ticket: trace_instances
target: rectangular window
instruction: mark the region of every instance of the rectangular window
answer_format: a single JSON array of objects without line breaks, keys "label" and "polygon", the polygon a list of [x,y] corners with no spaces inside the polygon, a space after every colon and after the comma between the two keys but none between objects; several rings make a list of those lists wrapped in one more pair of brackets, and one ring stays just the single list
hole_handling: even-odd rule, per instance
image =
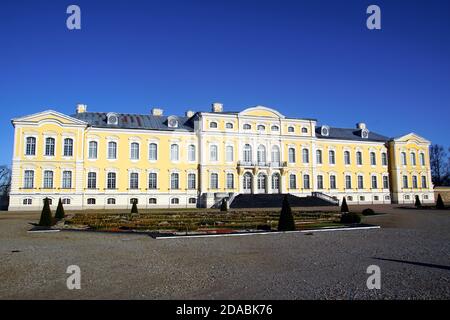
[{"label": "rectangular window", "polygon": [[188,161],[195,161],[196,157],[196,149],[194,145],[189,145],[188,150]]},{"label": "rectangular window", "polygon": [[232,173],[228,173],[227,176],[227,189],[234,189],[234,175]]},{"label": "rectangular window", "polygon": [[304,189],[310,189],[310,176],[306,174],[303,177],[303,183]]},{"label": "rectangular window", "polygon": [[413,176],[412,179],[412,184],[414,189],[417,189],[418,187],[418,181],[417,176]]},{"label": "rectangular window", "polygon": [[24,188],[26,189],[30,189],[34,188],[34,171],[32,170],[25,170],[24,175]]},{"label": "rectangular window", "polygon": [[290,175],[289,183],[290,189],[296,189],[296,176],[293,174]]},{"label": "rectangular window", "polygon": [[178,161],[179,159],[179,146],[176,144],[172,144],[171,147],[171,160],[174,161]]},{"label": "rectangular window", "polygon": [[157,159],[157,144],[155,143],[151,143],[149,146],[149,160],[156,161]]},{"label": "rectangular window", "polygon": [[188,189],[196,189],[196,175],[192,173],[188,174]]},{"label": "rectangular window", "polygon": [[139,144],[135,142],[132,142],[130,148],[130,158],[133,160],[138,160],[139,158]]},{"label": "rectangular window", "polygon": [[405,174],[403,177],[403,188],[408,188],[408,178]]},{"label": "rectangular window", "polygon": [[362,165],[362,152],[358,151],[357,153],[356,151],[356,159],[357,165]]},{"label": "rectangular window", "polygon": [[427,188],[427,180],[426,176],[422,176],[422,188]]},{"label": "rectangular window", "polygon": [[29,156],[34,156],[36,151],[36,138],[34,137],[27,137],[26,140],[26,150],[25,154]]},{"label": "rectangular window", "polygon": [[44,179],[43,188],[46,189],[52,189],[53,187],[53,171],[46,170],[45,172],[44,170]]},{"label": "rectangular window", "polygon": [[228,162],[232,162],[234,160],[233,147],[231,146],[226,146],[226,161]]},{"label": "rectangular window", "polygon": [[349,151],[345,151],[344,154],[344,164],[346,165],[350,165],[350,153]]},{"label": "rectangular window", "polygon": [[288,157],[289,163],[295,163],[295,149],[293,148],[289,148],[288,153]]},{"label": "rectangular window", "polygon": [[210,161],[218,161],[218,150],[216,145],[211,145],[210,148]]},{"label": "rectangular window", "polygon": [[151,189],[157,189],[157,173],[149,173],[149,181],[148,188]]},{"label": "rectangular window", "polygon": [[97,159],[97,147],[98,145],[96,141],[90,141],[89,143],[88,158],[91,159]]},{"label": "rectangular window", "polygon": [[307,149],[303,149],[302,152],[303,163],[309,163],[309,150]]},{"label": "rectangular window", "polygon": [[423,166],[425,166],[425,157],[424,153],[420,153],[420,164]]},{"label": "rectangular window", "polygon": [[316,153],[316,160],[317,164],[322,164],[322,150],[317,150]]},{"label": "rectangular window", "polygon": [[383,166],[387,166],[387,153],[383,152],[382,155],[382,164]]},{"label": "rectangular window", "polygon": [[96,173],[94,172],[89,172],[88,175],[87,188],[90,189],[96,189]]},{"label": "rectangular window", "polygon": [[171,189],[175,189],[173,190],[179,189],[179,174],[177,173],[172,173],[171,176]]},{"label": "rectangular window", "polygon": [[375,152],[371,152],[370,155],[370,159],[371,165],[374,165],[372,166],[376,165],[376,156]]},{"label": "rectangular window", "polygon": [[70,171],[63,171],[62,188],[65,189],[71,189],[72,187],[72,172]]}]

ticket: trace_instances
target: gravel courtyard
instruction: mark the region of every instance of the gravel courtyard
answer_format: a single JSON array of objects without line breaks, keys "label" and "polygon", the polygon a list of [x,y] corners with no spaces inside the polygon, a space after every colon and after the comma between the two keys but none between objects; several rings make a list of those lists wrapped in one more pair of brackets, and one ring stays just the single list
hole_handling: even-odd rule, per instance
[{"label": "gravel courtyard", "polygon": [[[36,222],[38,215],[0,212],[0,299],[7,299],[450,299],[450,211],[403,209],[390,206],[377,207],[388,214],[365,217],[364,222],[382,225],[381,229],[372,230],[279,234],[232,237],[178,239],[157,240],[145,235],[90,233],[85,232],[27,233],[30,228],[29,222]],[[77,264],[81,269],[81,290],[68,290],[66,286],[66,267]],[[381,269],[381,290],[368,290],[366,286],[368,265],[378,265]]]}]

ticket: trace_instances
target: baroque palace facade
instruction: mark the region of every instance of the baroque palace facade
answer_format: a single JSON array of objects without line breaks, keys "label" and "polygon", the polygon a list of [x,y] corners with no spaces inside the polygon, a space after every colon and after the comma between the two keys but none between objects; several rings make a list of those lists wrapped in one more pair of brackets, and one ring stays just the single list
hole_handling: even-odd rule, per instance
[{"label": "baroque palace facade", "polygon": [[55,207],[60,197],[68,209],[130,208],[133,201],[138,201],[138,208],[181,207],[212,207],[224,198],[232,200],[235,195],[243,193],[290,193],[297,196],[317,195],[341,200],[345,196],[349,204],[382,203],[413,203],[417,194],[424,203],[434,201],[429,158],[429,141],[413,133],[396,138],[389,138],[369,130],[364,123],[358,123],[356,128],[337,128],[326,125],[318,126],[315,119],[288,118],[277,111],[263,106],[250,107],[240,112],[226,112],[221,103],[214,103],[210,112],[187,111],[185,116],[164,116],[161,109],[154,109],[147,115],[87,112],[87,105],[78,104],[76,114],[69,116],[51,110],[11,120],[15,130],[10,201],[10,210],[40,210],[44,198],[49,197]]}]

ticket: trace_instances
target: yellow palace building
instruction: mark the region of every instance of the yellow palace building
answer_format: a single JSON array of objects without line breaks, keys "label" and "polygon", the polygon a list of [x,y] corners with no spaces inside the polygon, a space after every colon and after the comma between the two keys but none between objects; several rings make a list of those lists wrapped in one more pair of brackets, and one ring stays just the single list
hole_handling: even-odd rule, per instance
[{"label": "yellow palace building", "polygon": [[336,128],[325,124],[319,125],[315,119],[289,118],[273,109],[262,106],[251,107],[239,112],[225,111],[221,103],[213,103],[210,112],[187,111],[184,116],[164,116],[162,109],[153,108],[149,114],[141,114],[88,112],[86,105],[79,104],[75,114],[70,116],[51,110],[14,119],[14,146],[12,166],[12,181],[9,210],[40,210],[44,198],[49,197],[55,207],[60,197],[67,209],[129,208],[136,200],[139,208],[184,207],[212,207],[226,198],[231,202],[237,194],[256,194],[289,193],[300,197],[314,195],[319,197],[340,200],[345,196],[349,204],[413,203],[417,194],[422,202],[434,202],[431,180],[429,154],[429,141],[413,133],[396,138],[389,138],[371,131],[364,123],[359,123],[353,128]]}]

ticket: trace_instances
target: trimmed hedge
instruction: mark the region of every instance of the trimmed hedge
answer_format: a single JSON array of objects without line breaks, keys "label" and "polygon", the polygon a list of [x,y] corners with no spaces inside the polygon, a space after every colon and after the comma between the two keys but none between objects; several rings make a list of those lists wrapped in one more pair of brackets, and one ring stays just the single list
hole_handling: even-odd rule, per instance
[{"label": "trimmed hedge", "polygon": [[354,223],[360,223],[361,221],[361,217],[359,214],[353,213],[343,213],[340,220],[341,223],[349,223],[347,224]]},{"label": "trimmed hedge", "polygon": [[376,214],[374,210],[370,208],[367,208],[363,210],[362,213],[363,216],[367,216],[374,215]]}]

